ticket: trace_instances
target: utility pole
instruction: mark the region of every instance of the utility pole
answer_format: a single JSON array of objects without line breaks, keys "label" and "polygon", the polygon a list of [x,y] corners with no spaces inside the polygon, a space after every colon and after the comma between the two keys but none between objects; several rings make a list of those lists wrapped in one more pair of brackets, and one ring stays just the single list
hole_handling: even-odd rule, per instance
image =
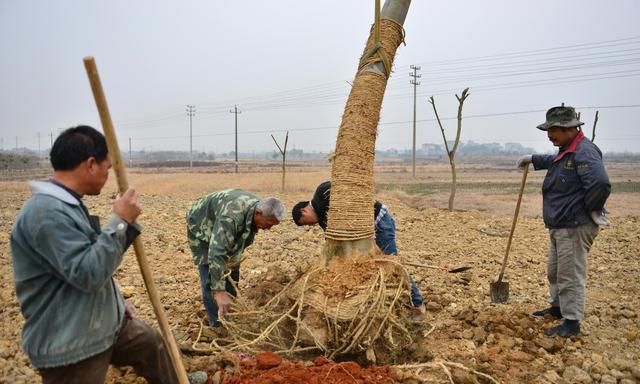
[{"label": "utility pole", "polygon": [[129,168],[133,167],[132,166],[132,159],[131,142],[131,137],[129,137]]},{"label": "utility pole", "polygon": [[187,115],[189,116],[190,134],[190,141],[189,162],[189,166],[191,169],[193,165],[192,146],[192,118],[195,114],[195,105],[187,105],[186,107]]},{"label": "utility pole", "polygon": [[413,114],[413,138],[412,161],[412,175],[415,179],[416,175],[416,103],[417,85],[420,85],[420,82],[416,80],[422,76],[416,73],[422,68],[418,66],[410,65],[410,69],[412,69],[414,73],[409,73],[409,75],[412,79],[410,80],[410,84],[413,84],[414,91]]},{"label": "utility pole", "polygon": [[50,145],[52,149],[53,143],[53,132],[50,132]]},{"label": "utility pole", "polygon": [[40,138],[41,137],[40,132],[37,133],[38,143],[38,157],[42,156],[41,155],[41,151]]},{"label": "utility pole", "polygon": [[16,136],[15,138],[16,146],[15,144],[16,151],[17,153],[18,147],[18,136]]},{"label": "utility pole", "polygon": [[242,112],[238,110],[237,105],[235,105],[233,110],[230,111],[230,113],[234,113],[235,117],[235,173],[238,173],[238,123],[237,125],[238,119],[238,114],[242,113]]}]

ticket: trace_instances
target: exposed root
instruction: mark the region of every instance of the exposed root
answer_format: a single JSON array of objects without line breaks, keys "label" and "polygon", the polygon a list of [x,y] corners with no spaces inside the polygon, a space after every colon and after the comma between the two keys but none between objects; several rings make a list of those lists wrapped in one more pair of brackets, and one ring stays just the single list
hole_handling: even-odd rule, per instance
[{"label": "exposed root", "polygon": [[495,384],[500,384],[500,382],[491,376],[473,369],[465,366],[459,363],[443,360],[438,359],[431,362],[426,363],[414,364],[408,364],[393,366],[396,368],[402,370],[412,370],[416,369],[420,372],[419,370],[424,368],[435,369],[442,369],[448,377],[449,381],[452,383],[454,383],[449,367],[456,368],[486,379]]},{"label": "exposed root", "polygon": [[241,296],[235,300],[232,312],[224,319],[220,319],[229,336],[216,338],[204,346],[201,340],[204,326],[201,321],[197,337],[191,346],[192,351],[215,353],[226,351],[258,352],[268,350],[289,354],[313,350],[318,350],[330,358],[347,354],[363,352],[374,345],[378,348],[393,348],[402,339],[412,342],[411,335],[397,314],[407,311],[403,299],[409,296],[407,272],[393,257],[372,257],[366,255],[347,260],[342,259],[324,268],[313,269],[289,284],[266,304],[258,308]]}]

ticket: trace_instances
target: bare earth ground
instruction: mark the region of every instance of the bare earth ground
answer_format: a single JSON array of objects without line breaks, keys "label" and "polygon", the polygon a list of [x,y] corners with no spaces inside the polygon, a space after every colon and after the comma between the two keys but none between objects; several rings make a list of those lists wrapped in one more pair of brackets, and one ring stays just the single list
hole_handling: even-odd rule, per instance
[{"label": "bare earth ground", "polygon": [[[429,311],[425,322],[411,326],[417,336],[412,345],[398,345],[398,356],[379,356],[394,364],[421,363],[438,360],[453,362],[486,373],[502,383],[640,383],[640,228],[638,224],[640,213],[640,173],[636,164],[614,164],[607,166],[615,189],[608,203],[613,225],[599,234],[590,256],[586,317],[581,337],[565,340],[544,337],[543,331],[555,322],[528,316],[533,310],[545,307],[547,294],[546,273],[547,233],[542,222],[539,186],[545,172],[531,172],[512,246],[507,273],[511,295],[507,305],[491,305],[488,286],[496,277],[504,254],[521,176],[511,166],[459,165],[456,211],[447,212],[449,169],[447,165],[419,166],[415,180],[408,166],[399,164],[376,168],[377,197],[391,208],[397,222],[400,257],[413,263],[473,267],[463,274],[450,274],[422,267],[407,267],[424,294]],[[198,277],[186,243],[184,213],[194,200],[214,190],[236,187],[264,196],[272,195],[282,198],[287,207],[310,198],[316,185],[329,177],[329,169],[291,172],[287,175],[287,193],[280,193],[280,173],[276,170],[240,174],[131,172],[128,181],[141,192],[144,212],[139,221],[144,227],[142,240],[173,331],[182,344],[195,341],[204,315],[199,295]],[[41,381],[20,349],[20,333],[23,321],[14,293],[8,236],[16,213],[29,194],[25,182],[0,182],[0,383],[36,383]],[[256,286],[313,265],[324,242],[321,229],[302,229],[288,220],[269,231],[259,233],[242,266],[241,294],[251,297]],[[138,317],[155,324],[154,317],[132,249],[116,274],[123,291],[138,307]],[[113,176],[100,196],[87,199],[89,209],[107,219],[116,187]],[[108,383],[142,383],[128,369],[110,369]],[[185,356],[186,369],[212,369],[216,357]],[[443,370],[428,368],[417,375],[426,382],[450,383]],[[452,368],[452,383],[482,383],[488,381]],[[405,377],[405,383],[418,381]]]}]

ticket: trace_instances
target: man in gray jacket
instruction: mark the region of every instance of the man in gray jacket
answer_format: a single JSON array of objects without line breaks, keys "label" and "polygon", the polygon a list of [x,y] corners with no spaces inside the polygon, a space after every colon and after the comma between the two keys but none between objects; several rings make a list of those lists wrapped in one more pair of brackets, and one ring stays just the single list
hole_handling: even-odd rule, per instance
[{"label": "man in gray jacket", "polygon": [[578,120],[574,108],[562,105],[548,110],[545,122],[536,128],[546,132],[549,139],[560,151],[555,155],[528,155],[518,159],[518,168],[524,168],[531,162],[536,170],[546,169],[547,173],[542,186],[543,202],[543,217],[545,225],[549,230],[550,237],[547,272],[550,290],[550,307],[533,313],[534,316],[550,316],[558,319],[565,318],[561,325],[546,330],[545,335],[550,336],[557,335],[565,338],[580,334],[580,321],[584,316],[588,253],[599,231],[598,224],[607,224],[604,215],[604,205],[612,189],[602,159],[602,154],[598,147],[585,137],[580,128],[584,123]]},{"label": "man in gray jacket", "polygon": [[162,338],[158,332],[133,316],[131,308],[126,304],[112,275],[120,264],[125,251],[139,233],[139,227],[134,223],[141,211],[137,194],[132,188],[115,200],[112,215],[107,224],[101,227],[96,216],[91,216],[81,199],[85,195],[98,195],[106,183],[111,165],[104,136],[92,127],[80,126],[64,130],[51,148],[50,159],[54,170],[52,178],[46,182],[31,182],[33,195],[23,206],[16,219],[11,235],[11,244],[16,292],[25,321],[23,331],[23,348],[45,383],[104,383],[109,364],[120,366],[133,366],[137,373],[152,383],[178,383],[177,378]]}]

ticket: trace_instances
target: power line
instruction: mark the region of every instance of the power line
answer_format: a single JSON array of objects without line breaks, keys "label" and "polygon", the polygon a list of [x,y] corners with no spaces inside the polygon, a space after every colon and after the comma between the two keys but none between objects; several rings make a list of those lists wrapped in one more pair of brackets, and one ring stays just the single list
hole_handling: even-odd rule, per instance
[{"label": "power line", "polygon": [[[339,124],[334,125],[317,127],[298,128],[278,129],[244,131],[240,135],[261,134],[273,132],[300,131],[307,131],[328,130],[333,129],[338,130]],[[515,111],[484,114],[467,115],[463,118],[468,119],[498,117],[537,113],[542,113],[547,111],[547,109],[533,109],[531,110]],[[593,106],[575,106],[576,110],[586,110],[601,109],[599,110],[626,108],[640,108],[640,104],[631,104],[629,105],[615,105]],[[175,139],[184,138],[185,136],[159,136],[155,137],[145,137],[131,138],[134,140],[171,139]],[[235,134],[232,132],[226,132],[222,133],[196,135],[193,137],[201,138],[206,137],[229,136]],[[384,125],[407,124],[413,122],[410,120],[405,120],[401,121],[394,121],[380,122],[379,125]],[[436,122],[434,118],[429,119],[419,119],[415,121],[422,123],[427,122]],[[458,116],[442,117],[441,120],[455,120]]]},{"label": "power line", "polygon": [[640,36],[635,36],[633,37],[623,38],[611,40],[562,46],[532,50],[521,51],[517,51],[499,54],[476,56],[464,58],[426,62],[418,63],[425,66],[446,65],[457,63],[465,63],[478,61],[491,60],[501,58],[527,56],[546,54],[551,54],[561,50],[563,53],[571,51],[583,51],[587,48],[599,48],[611,46],[615,46],[633,44],[640,42]]},{"label": "power line", "polygon": [[[637,48],[632,47],[640,43],[640,36],[626,38],[540,49],[458,59],[426,62],[432,69],[426,73],[429,85],[443,84],[452,82],[487,81],[502,77],[530,76],[562,71],[586,70],[604,67],[638,65],[640,59],[635,58]],[[340,80],[322,84],[271,93],[242,99],[245,109],[257,110],[272,109],[281,109],[304,105],[321,106],[342,103],[347,99],[344,81]],[[141,117],[122,121],[121,125],[137,127],[176,120],[181,114],[172,113],[148,118]],[[470,87],[476,90],[498,90],[518,87],[551,84],[552,80],[539,79],[523,81],[518,85],[512,84],[500,86],[496,84]],[[229,105],[225,100],[218,103],[204,103],[199,112],[202,117],[225,113],[227,109],[223,105]],[[467,63],[480,63],[492,60],[510,60],[533,56],[532,60],[522,60],[515,62],[479,64],[475,66],[466,66],[462,68],[450,68]],[[574,79],[578,81],[586,81],[618,78],[613,76],[607,76],[603,73],[581,74],[583,80]],[[393,91],[400,78],[390,80],[388,90]],[[586,50],[608,49],[606,51],[586,52]],[[573,57],[566,54],[572,51],[579,51]],[[582,63],[571,58],[585,57]],[[511,68],[503,71],[490,71],[490,69]],[[569,62],[574,63],[569,65],[552,65]],[[612,50],[611,47],[620,47],[626,49]],[[447,66],[443,69],[432,68],[438,66]],[[635,76],[634,73],[619,77]],[[602,58],[607,58],[608,60],[593,61]],[[447,74],[456,76],[434,76]],[[540,58],[541,53],[546,57]]]}]

